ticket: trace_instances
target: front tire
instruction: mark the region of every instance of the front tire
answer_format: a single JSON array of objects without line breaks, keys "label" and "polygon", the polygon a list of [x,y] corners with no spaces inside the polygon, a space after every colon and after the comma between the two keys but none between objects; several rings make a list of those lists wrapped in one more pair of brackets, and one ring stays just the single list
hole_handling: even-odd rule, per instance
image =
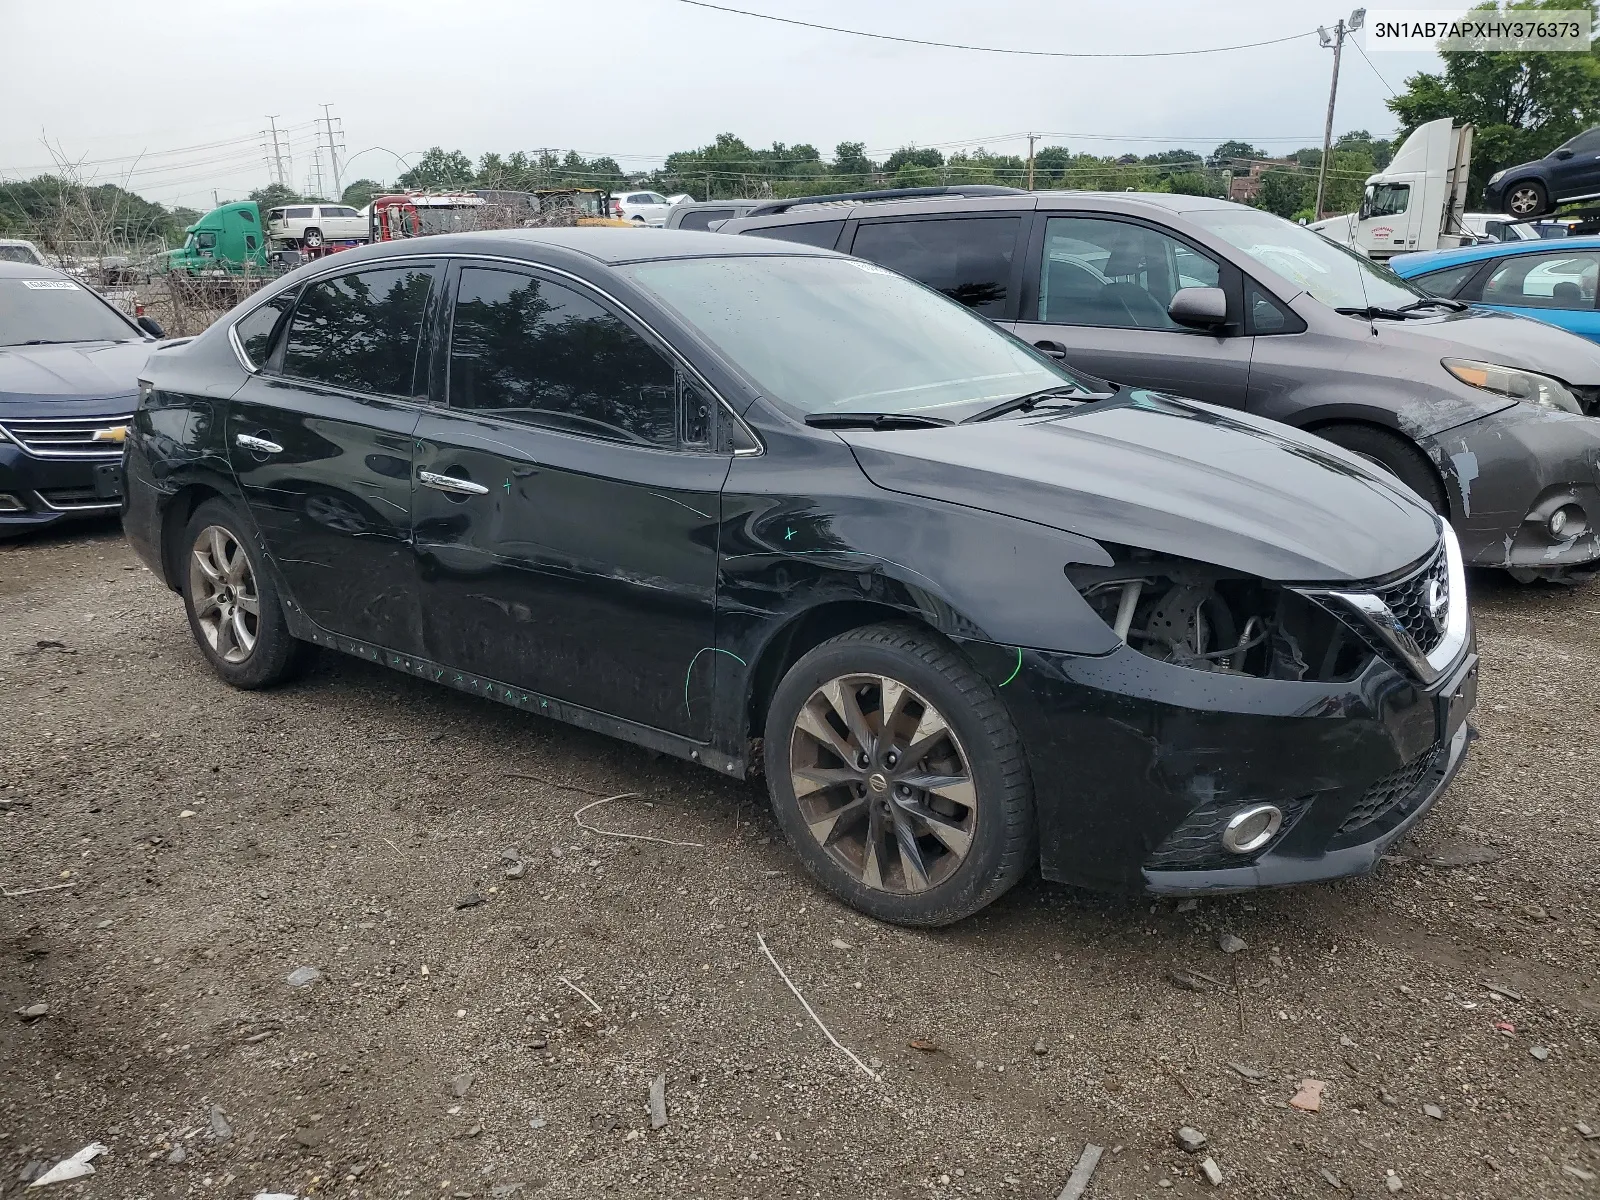
[{"label": "front tire", "polygon": [[289,679],[302,668],[311,648],[291,636],[276,589],[263,567],[261,554],[246,535],[247,525],[233,505],[219,498],[202,503],[190,518],[183,536],[186,555],[181,572],[182,593],[193,637],[214,671],[229,684],[242,689],[265,688]]},{"label": "front tire", "polygon": [[926,629],[897,624],[870,626],[845,633],[814,648],[791,667],[775,690],[765,729],[768,785],[775,813],[798,857],[813,876],[843,902],[877,919],[911,926],[938,926],[958,921],[991,903],[1017,883],[1036,857],[1034,797],[1020,739],[998,695],[951,643]]},{"label": "front tire", "polygon": [[1449,518],[1450,512],[1442,483],[1429,462],[1413,444],[1401,436],[1373,426],[1351,424],[1329,426],[1314,430],[1317,435],[1340,446],[1394,476],[1413,490],[1440,515]]},{"label": "front tire", "polygon": [[1521,219],[1536,217],[1546,212],[1548,208],[1548,194],[1543,184],[1536,180],[1529,179],[1513,184],[1505,190],[1504,210],[1506,214]]}]

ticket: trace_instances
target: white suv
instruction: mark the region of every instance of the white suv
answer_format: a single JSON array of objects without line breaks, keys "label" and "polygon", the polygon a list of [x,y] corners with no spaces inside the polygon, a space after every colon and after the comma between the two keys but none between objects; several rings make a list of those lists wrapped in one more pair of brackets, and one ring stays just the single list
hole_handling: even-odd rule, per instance
[{"label": "white suv", "polygon": [[365,242],[369,236],[368,220],[357,210],[348,206],[323,204],[287,206],[271,209],[266,215],[266,227],[269,237],[293,246],[319,247],[325,244],[356,240]]},{"label": "white suv", "polygon": [[664,226],[671,205],[666,197],[658,193],[646,191],[633,191],[612,193],[612,216],[652,226]]}]

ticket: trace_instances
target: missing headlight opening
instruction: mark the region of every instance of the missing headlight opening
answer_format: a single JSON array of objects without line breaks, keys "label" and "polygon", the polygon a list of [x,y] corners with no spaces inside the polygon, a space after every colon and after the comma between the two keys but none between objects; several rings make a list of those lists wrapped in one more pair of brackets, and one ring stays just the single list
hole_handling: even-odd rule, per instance
[{"label": "missing headlight opening", "polygon": [[1336,682],[1357,677],[1375,655],[1371,646],[1357,632],[1314,603],[1289,590],[1257,578],[1200,563],[1122,547],[1108,547],[1117,563],[1112,567],[1067,566],[1065,575],[1124,643],[1156,660],[1196,670],[1300,681]]}]

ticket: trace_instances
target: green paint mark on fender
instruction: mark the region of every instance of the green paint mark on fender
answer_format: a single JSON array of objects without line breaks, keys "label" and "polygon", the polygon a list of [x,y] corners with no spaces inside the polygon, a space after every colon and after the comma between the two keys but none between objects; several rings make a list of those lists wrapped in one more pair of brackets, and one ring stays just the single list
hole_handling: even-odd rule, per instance
[{"label": "green paint mark on fender", "polygon": [[1013,681],[1019,673],[1022,665],[1023,654],[1022,649],[1018,646],[1016,664],[1012,671],[1004,681],[997,686],[1003,687]]},{"label": "green paint mark on fender", "polygon": [[686,672],[684,688],[684,696],[686,712],[692,715],[692,711],[689,694],[689,686],[694,666],[700,656],[708,652],[725,655],[739,662],[741,666],[748,666],[745,660],[733,652],[718,648],[709,646],[700,648],[691,659]]}]

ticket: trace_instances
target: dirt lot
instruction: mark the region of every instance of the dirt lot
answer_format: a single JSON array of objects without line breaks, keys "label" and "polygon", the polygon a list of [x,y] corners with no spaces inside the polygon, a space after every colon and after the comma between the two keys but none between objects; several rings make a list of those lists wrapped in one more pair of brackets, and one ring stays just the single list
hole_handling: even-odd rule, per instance
[{"label": "dirt lot", "polygon": [[[1030,879],[994,908],[946,932],[913,932],[865,922],[819,893],[797,870],[754,788],[352,660],[326,656],[304,682],[270,694],[229,691],[192,648],[181,608],[108,527],[0,547],[0,877],[8,890],[74,885],[0,900],[0,1193],[93,1140],[109,1146],[96,1176],[52,1191],[101,1198],[280,1193],[349,1197],[1056,1196],[1087,1141],[1107,1148],[1089,1197],[1389,1195],[1391,1171],[1409,1196],[1599,1196],[1600,1113],[1600,831],[1597,827],[1600,589],[1525,591],[1494,577],[1474,579],[1484,665],[1478,743],[1463,776],[1398,858],[1371,880],[1199,904],[1106,900]],[[758,933],[837,1038],[882,1073],[876,1083],[826,1041],[758,948]],[[679,846],[595,836],[573,820],[579,805],[624,791],[639,794],[584,814],[594,824],[701,845]],[[1287,1106],[1303,1077],[1327,1082],[1320,1113]],[[662,1073],[670,1123],[652,1131],[645,1096]],[[1174,966],[1212,977],[1201,993],[1173,986]],[[1173,1144],[1182,1124],[1209,1136],[1200,1155]],[[505,878],[505,847],[525,857],[523,877]],[[323,972],[304,989],[285,981],[302,966]],[[1214,1190],[1200,1170],[1209,1153],[1225,1177]],[[11,1011],[39,1002],[50,1014],[28,1023]],[[1218,947],[1224,931],[1248,943],[1231,957]]]}]

